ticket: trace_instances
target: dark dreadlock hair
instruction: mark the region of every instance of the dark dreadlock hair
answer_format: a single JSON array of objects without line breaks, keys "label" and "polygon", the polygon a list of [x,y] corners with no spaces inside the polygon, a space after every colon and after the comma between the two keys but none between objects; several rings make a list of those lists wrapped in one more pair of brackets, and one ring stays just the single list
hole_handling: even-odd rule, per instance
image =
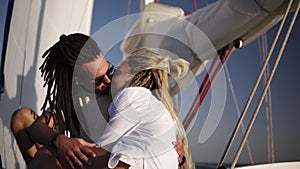
[{"label": "dark dreadlock hair", "polygon": [[[92,61],[97,58],[97,55],[101,52],[96,42],[90,37],[86,35],[78,33],[67,35],[60,35],[60,40],[47,50],[43,55],[44,61],[40,68],[42,74],[41,75],[45,82],[43,87],[47,86],[47,92],[44,103],[41,109],[44,113],[48,103],[52,112],[56,112],[54,114],[55,124],[58,125],[60,131],[70,130],[71,137],[79,137],[79,122],[75,112],[72,96],[72,81],[75,64],[79,62],[80,66],[85,63]],[[48,124],[50,119],[50,118],[46,120]]]}]

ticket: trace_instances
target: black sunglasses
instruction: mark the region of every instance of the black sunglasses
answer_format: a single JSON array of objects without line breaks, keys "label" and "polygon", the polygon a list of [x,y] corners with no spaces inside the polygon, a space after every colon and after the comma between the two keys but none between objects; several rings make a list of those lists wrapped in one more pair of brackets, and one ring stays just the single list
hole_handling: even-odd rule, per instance
[{"label": "black sunglasses", "polygon": [[117,68],[118,67],[116,67],[112,64],[109,62],[107,63],[109,63],[109,67],[106,73],[104,73],[106,74],[95,78],[95,85],[97,86],[101,84],[102,83],[105,76],[105,75],[109,77],[110,80],[115,72],[116,72]]}]

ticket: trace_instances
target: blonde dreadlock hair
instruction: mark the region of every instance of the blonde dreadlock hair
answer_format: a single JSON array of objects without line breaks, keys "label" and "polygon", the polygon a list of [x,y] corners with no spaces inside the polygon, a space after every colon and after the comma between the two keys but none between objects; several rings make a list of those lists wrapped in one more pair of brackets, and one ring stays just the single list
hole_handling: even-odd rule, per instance
[{"label": "blonde dreadlock hair", "polygon": [[189,69],[189,63],[182,59],[175,59],[173,60],[168,57],[163,56],[148,49],[143,48],[137,50],[133,52],[126,58],[126,62],[130,68],[130,73],[134,75],[134,76],[129,86],[133,87],[136,86],[144,87],[151,90],[154,95],[164,104],[169,111],[173,119],[176,120],[180,137],[182,141],[185,154],[184,155],[186,159],[185,163],[179,168],[183,169],[195,169],[189,148],[188,142],[184,128],[178,116],[173,107],[173,103],[171,97],[169,93],[169,85],[168,81],[169,75],[176,80],[186,75]]},{"label": "blonde dreadlock hair", "polygon": [[[47,105],[49,103],[51,111],[56,112],[54,117],[55,123],[58,127],[61,132],[66,130],[70,131],[71,137],[79,137],[79,122],[77,116],[75,112],[74,106],[72,98],[72,81],[74,68],[76,63],[83,64],[92,61],[97,58],[97,55],[101,52],[96,42],[90,37],[86,35],[79,33],[75,33],[67,36],[63,34],[60,36],[60,40],[47,50],[43,55],[44,61],[40,67],[41,72],[45,82],[43,87],[47,86],[47,91],[44,103],[41,109],[44,113]],[[46,123],[50,123],[48,118]]]}]

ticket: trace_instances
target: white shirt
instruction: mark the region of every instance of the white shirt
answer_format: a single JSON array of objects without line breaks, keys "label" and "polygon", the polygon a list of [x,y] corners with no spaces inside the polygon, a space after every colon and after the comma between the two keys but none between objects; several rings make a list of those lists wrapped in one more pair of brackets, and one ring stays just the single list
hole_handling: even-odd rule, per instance
[{"label": "white shirt", "polygon": [[108,164],[109,168],[114,168],[121,161],[128,164],[133,168],[156,169],[177,169],[178,167],[177,153],[172,142],[176,140],[177,125],[164,105],[151,94],[150,90],[142,87],[131,87],[121,90],[123,91],[118,92],[109,108],[110,119],[102,136],[98,139],[97,144],[103,148],[111,152],[110,158]]}]

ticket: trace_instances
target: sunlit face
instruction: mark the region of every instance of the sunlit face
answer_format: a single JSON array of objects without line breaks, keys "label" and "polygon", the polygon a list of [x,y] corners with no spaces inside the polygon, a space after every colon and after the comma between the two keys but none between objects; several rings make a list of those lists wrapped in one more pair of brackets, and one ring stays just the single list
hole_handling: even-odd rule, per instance
[{"label": "sunlit face", "polygon": [[126,87],[128,87],[133,77],[133,76],[130,72],[130,68],[126,62],[124,62],[118,67],[117,71],[114,74],[112,79],[111,88],[111,92],[113,96],[120,90]]},{"label": "sunlit face", "polygon": [[95,60],[87,63],[83,64],[82,69],[85,73],[86,74],[82,77],[78,79],[79,82],[84,89],[90,92],[102,93],[110,84],[111,82],[108,71],[110,67],[110,65],[102,53],[100,53]]}]

